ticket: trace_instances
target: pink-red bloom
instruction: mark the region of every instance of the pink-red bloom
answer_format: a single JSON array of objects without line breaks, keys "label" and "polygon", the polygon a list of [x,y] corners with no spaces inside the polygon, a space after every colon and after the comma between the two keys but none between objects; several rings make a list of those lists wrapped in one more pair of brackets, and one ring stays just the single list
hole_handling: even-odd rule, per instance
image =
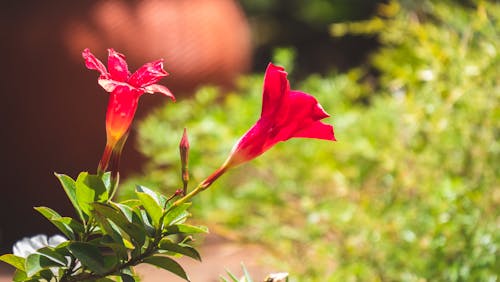
[{"label": "pink-red bloom", "polygon": [[163,60],[159,60],[145,64],[132,74],[129,71],[124,55],[119,53],[112,49],[108,49],[108,68],[87,49],[85,49],[82,54],[85,64],[88,69],[96,70],[100,72],[98,82],[110,95],[106,116],[106,127],[107,139],[106,148],[98,168],[101,173],[107,169],[110,160],[118,162],[122,147],[126,139],[134,116],[138,105],[139,98],[142,94],[159,92],[175,101],[175,96],[165,87],[155,83],[169,74],[163,68]]},{"label": "pink-red bloom", "polygon": [[264,153],[278,142],[287,140],[294,137],[311,138],[335,141],[333,126],[319,121],[329,116],[314,97],[303,92],[291,90],[287,78],[287,74],[283,68],[270,63],[267,68],[264,81],[263,100],[261,116],[254,126],[249,129],[239,140],[234,146],[230,155],[221,168],[204,181],[203,186],[208,186],[228,169],[253,159]]}]

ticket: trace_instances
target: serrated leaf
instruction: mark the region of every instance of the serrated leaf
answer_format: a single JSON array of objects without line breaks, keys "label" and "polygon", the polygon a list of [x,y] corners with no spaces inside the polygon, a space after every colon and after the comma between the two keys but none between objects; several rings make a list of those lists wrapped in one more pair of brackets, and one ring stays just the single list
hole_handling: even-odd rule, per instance
[{"label": "serrated leaf", "polygon": [[62,265],[50,259],[43,255],[36,253],[30,255],[26,258],[25,265],[26,273],[28,277],[31,277],[43,270],[52,267],[58,267],[62,266]]},{"label": "serrated leaf", "polygon": [[55,173],[55,175],[58,179],[60,181],[61,185],[66,193],[66,194],[76,211],[78,215],[82,221],[86,221],[86,220],[83,215],[82,211],[79,205],[78,204],[76,197],[76,184],[74,180],[70,177],[64,174],[61,174]]},{"label": "serrated leaf", "polygon": [[11,265],[17,269],[22,270],[20,271],[25,271],[25,258],[21,257],[11,254],[5,254],[1,256],[0,257],[0,261],[2,261]]},{"label": "serrated leaf", "polygon": [[190,214],[186,211],[191,205],[191,203],[185,203],[183,204],[175,207],[168,210],[164,218],[164,225],[166,226],[178,223],[189,216]]},{"label": "serrated leaf", "polygon": [[169,271],[169,272],[173,273],[187,281],[190,281],[186,273],[182,267],[177,262],[170,258],[163,256],[151,256],[153,257],[148,257],[143,260],[144,264],[145,263],[151,264]]},{"label": "serrated leaf", "polygon": [[47,207],[35,207],[34,209],[36,210],[46,218],[55,226],[67,237],[73,240],[77,239],[76,238],[75,233],[70,225],[66,224],[65,222],[61,220],[62,218],[57,212]]},{"label": "serrated leaf", "polygon": [[83,265],[98,274],[104,274],[108,270],[105,264],[104,257],[96,246],[89,243],[81,242],[73,242],[69,244],[68,249]]},{"label": "serrated leaf", "polygon": [[159,245],[159,249],[163,250],[188,256],[199,261],[201,261],[201,257],[198,252],[197,250],[190,246],[186,245],[177,244],[173,243],[170,239],[166,238],[164,238],[160,241]]},{"label": "serrated leaf", "polygon": [[185,224],[178,224],[176,225],[172,225],[165,228],[166,233],[169,234],[192,234],[203,233],[207,233],[209,232],[207,227],[203,226],[196,226]]},{"label": "serrated leaf", "polygon": [[108,198],[108,193],[105,185],[102,180],[99,176],[90,174],[86,172],[82,172],[78,177],[75,184],[76,188],[76,199],[78,204],[81,209],[85,214],[90,215],[91,213],[91,204],[94,202],[105,202]]},{"label": "serrated leaf", "polygon": [[151,218],[153,222],[152,222],[154,227],[159,228],[160,226],[160,221],[163,214],[163,209],[160,203],[160,199],[159,195],[154,192],[146,187],[138,186],[136,193],[144,208],[148,214]]},{"label": "serrated leaf", "polygon": [[113,207],[108,204],[100,203],[94,203],[93,206],[96,213],[101,215],[116,224],[123,232],[127,233],[130,237],[137,245],[141,246],[145,243],[146,232],[143,227],[128,221],[127,217],[117,208]]}]

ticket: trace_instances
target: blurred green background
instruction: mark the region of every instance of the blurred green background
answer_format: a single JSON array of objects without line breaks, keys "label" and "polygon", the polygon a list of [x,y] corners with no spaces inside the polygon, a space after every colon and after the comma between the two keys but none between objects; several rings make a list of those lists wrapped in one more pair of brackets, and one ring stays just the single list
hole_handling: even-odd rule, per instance
[{"label": "blurred green background", "polygon": [[[488,1],[393,1],[373,4],[361,14],[346,1],[242,1],[254,28],[264,25],[256,55],[286,66],[293,88],[313,94],[333,117],[326,121],[334,125],[338,142],[296,139],[281,143],[251,163],[230,171],[211,188],[195,199],[193,220],[208,225],[213,232],[244,241],[263,243],[270,252],[261,259],[291,273],[292,281],[499,281],[500,205],[500,4]],[[223,93],[218,88],[207,86],[199,90],[193,97],[158,109],[139,124],[139,149],[148,159],[142,173],[127,180],[122,196],[132,191],[137,182],[170,193],[181,186],[178,147],[183,127],[187,127],[191,143],[190,159],[192,185],[204,179],[224,161],[234,143],[259,118],[265,60],[255,60],[259,72],[241,78],[235,91]],[[281,33],[285,21],[273,24],[274,15],[284,13],[290,22],[340,43],[347,38],[372,42],[369,46],[358,46],[372,51],[355,62],[336,64],[328,58],[336,57],[307,39],[308,32]]]}]

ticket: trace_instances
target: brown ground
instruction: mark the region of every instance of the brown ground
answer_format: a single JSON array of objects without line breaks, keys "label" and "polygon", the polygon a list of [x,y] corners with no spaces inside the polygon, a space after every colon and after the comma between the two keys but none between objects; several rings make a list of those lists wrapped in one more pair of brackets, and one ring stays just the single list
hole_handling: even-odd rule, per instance
[{"label": "brown ground", "polygon": [[[230,271],[234,274],[238,276],[242,275],[241,262],[243,262],[255,281],[263,281],[264,277],[273,270],[268,266],[259,265],[259,261],[264,251],[261,247],[253,245],[245,245],[239,244],[215,235],[209,235],[200,250],[203,261],[201,262],[185,257],[176,260],[184,267],[192,282],[214,282],[221,281],[219,277],[222,276],[227,277],[226,270]],[[144,282],[178,282],[185,281],[164,270],[148,265],[141,265],[136,268]],[[13,270],[3,263],[0,263],[0,282],[6,282],[11,281]]]}]

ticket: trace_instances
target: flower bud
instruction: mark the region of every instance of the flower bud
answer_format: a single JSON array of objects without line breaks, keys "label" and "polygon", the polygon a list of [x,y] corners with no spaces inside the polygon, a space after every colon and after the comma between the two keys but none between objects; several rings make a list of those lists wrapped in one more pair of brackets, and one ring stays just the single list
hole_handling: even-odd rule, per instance
[{"label": "flower bud", "polygon": [[187,187],[189,180],[188,162],[189,152],[189,147],[190,147],[186,128],[184,128],[183,135],[180,142],[179,147],[181,162],[181,172],[183,184],[183,191],[185,195],[186,193]]}]

